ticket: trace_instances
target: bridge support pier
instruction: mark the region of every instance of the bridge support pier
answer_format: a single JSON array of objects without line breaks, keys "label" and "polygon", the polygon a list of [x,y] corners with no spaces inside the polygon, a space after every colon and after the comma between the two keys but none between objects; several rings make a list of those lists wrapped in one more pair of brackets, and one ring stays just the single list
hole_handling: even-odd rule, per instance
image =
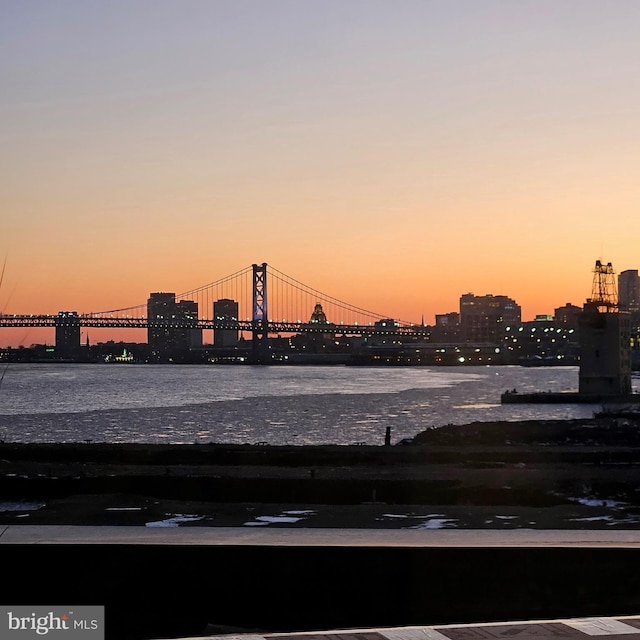
[{"label": "bridge support pier", "polygon": [[252,321],[252,358],[254,364],[268,364],[270,361],[270,355],[268,341],[268,322],[267,299],[267,263],[262,263],[261,265],[253,264],[253,298]]}]

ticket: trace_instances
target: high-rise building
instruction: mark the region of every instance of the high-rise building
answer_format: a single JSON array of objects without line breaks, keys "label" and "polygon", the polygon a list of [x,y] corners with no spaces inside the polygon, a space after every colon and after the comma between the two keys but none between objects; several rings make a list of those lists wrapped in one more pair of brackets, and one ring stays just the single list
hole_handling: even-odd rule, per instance
[{"label": "high-rise building", "polygon": [[173,318],[175,311],[175,293],[156,292],[151,294],[147,302],[147,316],[148,322],[147,337],[150,353],[159,356],[171,351],[175,348],[175,336],[172,328],[164,325]]},{"label": "high-rise building", "polygon": [[640,310],[640,277],[637,269],[635,270],[626,270],[621,272],[618,277],[618,305],[621,310],[634,312]]},{"label": "high-rise building", "polygon": [[69,358],[74,359],[78,357],[80,350],[80,342],[81,330],[79,317],[77,312],[62,311],[58,313],[55,322],[55,351],[56,357],[67,359]]},{"label": "high-rise building", "polygon": [[504,328],[512,324],[517,324],[521,322],[521,307],[512,299],[503,295],[496,296],[489,294],[482,296],[476,296],[470,292],[460,297],[460,323],[461,337],[463,341],[479,343],[488,342],[499,342],[504,332]]},{"label": "high-rise building", "polygon": [[[186,324],[195,327],[198,322],[198,303],[190,300],[181,300],[177,305],[178,314]],[[202,329],[196,328],[185,328],[184,338],[188,348],[193,348],[202,347],[203,343],[202,333]]]},{"label": "high-rise building", "polygon": [[197,302],[186,300],[176,302],[175,293],[157,292],[159,293],[151,293],[147,303],[148,335],[149,351],[156,357],[163,359],[186,353],[193,347],[202,346],[202,331],[196,327],[198,319],[198,306]]},{"label": "high-rise building", "polygon": [[[223,298],[218,300],[213,303],[213,314],[215,323],[224,323],[226,322],[233,323],[238,321],[239,311],[239,306],[237,301],[230,299]],[[238,345],[238,330],[231,328],[216,328],[214,331],[214,346],[219,347],[234,347]]]}]

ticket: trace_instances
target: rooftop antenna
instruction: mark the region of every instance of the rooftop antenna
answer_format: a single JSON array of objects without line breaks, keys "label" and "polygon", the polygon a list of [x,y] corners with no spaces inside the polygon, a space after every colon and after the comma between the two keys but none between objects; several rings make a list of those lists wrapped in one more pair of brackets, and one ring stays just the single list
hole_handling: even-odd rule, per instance
[{"label": "rooftop antenna", "polygon": [[591,297],[588,301],[597,307],[598,311],[605,312],[617,312],[618,302],[617,290],[615,276],[611,261],[605,265],[599,260],[596,260],[592,287],[592,293]]}]

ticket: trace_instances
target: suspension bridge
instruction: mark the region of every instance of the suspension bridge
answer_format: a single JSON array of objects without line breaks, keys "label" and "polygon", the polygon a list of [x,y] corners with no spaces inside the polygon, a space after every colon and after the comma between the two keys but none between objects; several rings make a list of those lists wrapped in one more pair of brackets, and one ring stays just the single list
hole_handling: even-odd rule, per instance
[{"label": "suspension bridge", "polygon": [[179,294],[151,293],[147,301],[135,306],[88,313],[61,311],[56,314],[0,314],[0,328],[37,327],[51,327],[56,329],[56,345],[63,339],[79,340],[80,328],[147,329],[150,343],[155,338],[187,331],[192,333],[212,329],[215,337],[234,332],[250,334],[257,357],[267,349],[269,335],[313,334],[363,336],[419,337],[428,333],[426,327],[361,308],[321,292],[264,263],[252,265],[221,279]]}]

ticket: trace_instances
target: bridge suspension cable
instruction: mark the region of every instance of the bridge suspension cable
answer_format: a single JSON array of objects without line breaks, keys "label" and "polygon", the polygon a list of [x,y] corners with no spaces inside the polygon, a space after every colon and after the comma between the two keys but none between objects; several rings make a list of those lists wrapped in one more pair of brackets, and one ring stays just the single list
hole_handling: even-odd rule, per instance
[{"label": "bridge suspension cable", "polygon": [[[242,269],[222,278],[178,294],[164,294],[173,297],[180,310],[174,320],[182,316],[193,319],[197,315],[197,320],[210,324],[216,322],[214,306],[220,300],[231,300],[235,306],[233,316],[236,322],[249,324],[256,321],[255,310],[256,278],[261,278],[260,291],[268,292],[260,307],[268,310],[267,322],[283,325],[302,325],[315,323],[352,326],[371,326],[383,320],[391,321],[395,326],[409,328],[415,325],[385,314],[381,314],[341,300],[310,286],[270,265],[263,263],[261,267],[254,265]],[[148,306],[146,301],[142,304],[80,315],[107,327],[109,322],[115,326],[119,320],[122,325],[136,325],[147,320]],[[54,315],[46,321],[53,322]],[[231,316],[225,315],[224,319],[229,320]],[[228,314],[228,304],[224,313]],[[171,315],[164,318],[171,320]]]},{"label": "bridge suspension cable", "polygon": [[[212,306],[216,299],[226,297],[241,301],[246,297],[246,292],[249,288],[247,282],[253,270],[248,267],[225,277],[201,286],[176,294],[176,300],[192,300],[199,303],[199,317],[208,319],[212,313]],[[147,312],[147,302],[134,306],[89,313],[88,316],[123,315],[145,316]]]},{"label": "bridge suspension cable", "polygon": [[[307,321],[314,309],[316,303],[328,306],[323,309],[329,322],[337,324],[362,324],[371,323],[384,319],[391,319],[391,316],[371,311],[346,302],[308,286],[296,279],[269,265],[269,273],[274,282],[270,291],[279,292],[270,303],[271,307],[270,318],[279,320],[279,315],[274,314],[273,308],[276,307],[276,311],[286,311],[285,316],[288,320],[302,322]],[[411,323],[395,319],[400,324],[410,325]],[[292,312],[298,316],[292,316]]]}]

